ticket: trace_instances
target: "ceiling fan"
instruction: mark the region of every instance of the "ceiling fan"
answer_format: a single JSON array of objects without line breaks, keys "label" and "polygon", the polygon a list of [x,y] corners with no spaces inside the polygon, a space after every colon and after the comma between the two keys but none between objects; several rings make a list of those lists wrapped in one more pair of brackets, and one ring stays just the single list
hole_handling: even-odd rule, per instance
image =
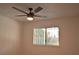
[{"label": "ceiling fan", "polygon": [[34,14],[37,13],[43,9],[42,7],[38,7],[34,10],[33,8],[28,8],[29,12],[25,11],[15,7],[11,7],[14,9],[23,13],[25,14],[23,15],[16,15],[19,16],[27,16],[27,20],[31,20],[30,21],[34,19],[34,17],[47,17],[45,16],[38,15]]}]

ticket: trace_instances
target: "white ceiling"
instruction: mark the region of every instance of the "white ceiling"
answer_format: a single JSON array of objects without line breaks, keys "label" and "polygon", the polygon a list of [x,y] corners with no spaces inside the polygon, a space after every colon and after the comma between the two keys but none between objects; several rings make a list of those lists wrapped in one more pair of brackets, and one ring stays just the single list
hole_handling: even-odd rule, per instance
[{"label": "white ceiling", "polygon": [[28,12],[27,8],[31,7],[35,9],[36,8],[39,6],[45,8],[36,14],[38,14],[44,16],[48,16],[45,18],[35,18],[35,20],[47,20],[52,19],[57,17],[70,16],[76,16],[77,15],[78,17],[79,13],[79,4],[75,3],[77,4],[68,4],[64,3],[66,4],[62,4],[48,3],[41,3],[43,4],[39,3],[21,3],[11,4],[13,3],[7,4],[2,4],[4,3],[0,4],[0,15],[1,15],[14,19],[18,21],[28,22],[26,18],[27,17],[16,17],[16,15],[22,14],[24,14],[18,11],[13,9],[12,7],[14,6],[18,8],[23,10],[27,10]]}]

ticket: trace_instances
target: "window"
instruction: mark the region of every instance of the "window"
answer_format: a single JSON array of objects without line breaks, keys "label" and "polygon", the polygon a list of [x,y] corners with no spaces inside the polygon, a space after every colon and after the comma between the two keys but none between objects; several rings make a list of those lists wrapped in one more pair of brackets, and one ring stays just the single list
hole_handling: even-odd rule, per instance
[{"label": "window", "polygon": [[33,33],[33,44],[40,45],[48,45],[59,46],[59,28],[57,27],[53,27],[51,28],[34,28]]},{"label": "window", "polygon": [[45,45],[45,28],[36,28],[35,27],[34,32],[33,36],[34,34],[33,39],[33,44],[36,44]]}]

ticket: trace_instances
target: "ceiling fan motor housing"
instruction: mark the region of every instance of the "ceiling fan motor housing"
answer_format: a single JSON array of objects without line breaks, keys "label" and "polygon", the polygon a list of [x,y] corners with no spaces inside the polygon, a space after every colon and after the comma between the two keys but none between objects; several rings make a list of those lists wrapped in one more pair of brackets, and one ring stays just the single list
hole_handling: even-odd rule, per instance
[{"label": "ceiling fan motor housing", "polygon": [[27,17],[34,17],[34,13],[30,12],[31,13],[27,14]]}]

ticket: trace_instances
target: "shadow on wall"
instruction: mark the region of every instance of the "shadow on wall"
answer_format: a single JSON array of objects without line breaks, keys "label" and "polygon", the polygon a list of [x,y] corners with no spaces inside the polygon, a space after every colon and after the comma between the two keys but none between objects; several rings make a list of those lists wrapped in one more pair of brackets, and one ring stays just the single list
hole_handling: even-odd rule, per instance
[{"label": "shadow on wall", "polygon": [[15,21],[12,19],[6,17],[0,16],[0,54],[18,54],[19,50],[18,52],[19,45],[20,33],[20,27],[19,23]]}]

